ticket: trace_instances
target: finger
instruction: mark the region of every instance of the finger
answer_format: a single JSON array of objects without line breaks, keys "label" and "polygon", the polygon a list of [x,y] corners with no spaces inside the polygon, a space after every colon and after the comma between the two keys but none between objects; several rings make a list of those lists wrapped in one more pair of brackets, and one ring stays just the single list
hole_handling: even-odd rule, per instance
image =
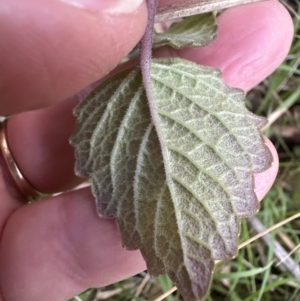
[{"label": "finger", "polygon": [[0,115],[9,115],[15,113],[44,107],[68,98],[96,80],[105,75],[132,49],[142,36],[146,21],[146,9],[141,0],[88,0],[46,0],[42,1],[36,0],[1,0],[0,5],[0,46],[1,50],[0,59],[1,72],[0,77],[0,89],[1,93],[0,108]]},{"label": "finger", "polygon": [[[179,51],[183,57],[192,59],[203,64],[219,67],[223,70],[226,82],[230,85],[245,89],[249,89],[272,72],[275,67],[274,61],[278,65],[285,57],[292,39],[293,28],[290,16],[283,6],[276,2],[268,2],[231,9],[222,14],[218,21],[220,34],[214,44],[203,48]],[[74,130],[75,120],[70,110],[77,100],[69,100],[54,107],[34,112],[28,112],[13,117],[8,126],[9,136],[9,143],[15,158],[23,173],[36,188],[44,192],[60,191],[78,183],[78,179],[74,174],[73,167],[74,151],[68,144],[68,138]],[[170,50],[165,48],[158,54],[163,55],[169,54]],[[252,16],[260,16],[259,21]],[[266,11],[272,12],[266,15]],[[229,48],[226,43],[230,44]]]},{"label": "finger", "polygon": [[104,286],[128,277],[146,269],[145,263],[138,251],[125,251],[121,245],[119,232],[114,220],[100,219],[96,213],[94,199],[90,194],[89,189],[85,189],[58,196],[54,198],[22,207],[12,215],[4,230],[0,247],[0,283],[3,300],[8,301],[20,300],[25,301],[47,301],[66,300],[90,287]]},{"label": "finger", "polygon": [[[14,187],[13,179],[9,176],[8,171],[5,167],[6,162],[5,164],[4,158],[1,152],[0,153],[0,193],[1,197],[0,206],[0,238],[5,224],[10,214],[20,206],[20,202],[15,198],[14,197],[14,190],[12,190],[12,187]],[[2,301],[1,298],[0,296],[0,300]]]},{"label": "finger", "polygon": [[275,0],[237,7],[226,10],[218,19],[219,28],[218,33],[218,37],[215,42],[203,48],[198,52],[196,48],[191,48],[179,51],[180,55],[187,59],[192,60],[200,64],[206,65],[222,69],[224,80],[231,86],[249,90],[258,84],[268,76],[280,65],[287,55],[291,45],[293,37],[293,22],[290,15],[280,2]]},{"label": "finger", "polygon": [[262,200],[267,193],[269,191],[275,180],[278,172],[279,164],[278,154],[274,146],[270,140],[266,138],[265,137],[267,147],[269,148],[271,152],[273,157],[273,161],[271,167],[267,170],[261,173],[254,174],[255,184],[255,192],[259,200]]},{"label": "finger", "polygon": [[78,102],[77,98],[73,98],[48,108],[35,111],[31,111],[12,116],[7,125],[7,134],[9,146],[20,169],[28,181],[38,190],[45,193],[52,193],[67,190],[77,185],[85,179],[75,177],[74,170],[74,164],[75,160],[74,153],[74,149],[69,143],[69,137],[71,136],[75,122],[75,118],[72,112],[74,107]]}]

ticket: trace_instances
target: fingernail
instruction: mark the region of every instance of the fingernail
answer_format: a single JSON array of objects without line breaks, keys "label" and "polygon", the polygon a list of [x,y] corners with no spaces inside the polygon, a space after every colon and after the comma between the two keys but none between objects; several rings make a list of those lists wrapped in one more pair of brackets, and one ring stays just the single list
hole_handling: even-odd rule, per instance
[{"label": "fingernail", "polygon": [[60,1],[65,3],[82,9],[86,9],[91,10],[100,11],[108,13],[129,13],[133,12],[142,4],[143,0],[60,0]]}]

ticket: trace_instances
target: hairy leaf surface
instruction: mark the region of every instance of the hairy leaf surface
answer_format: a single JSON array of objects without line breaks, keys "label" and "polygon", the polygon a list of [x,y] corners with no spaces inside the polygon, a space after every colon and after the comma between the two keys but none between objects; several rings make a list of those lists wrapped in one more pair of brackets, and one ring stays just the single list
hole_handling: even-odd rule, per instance
[{"label": "hairy leaf surface", "polygon": [[155,47],[158,47],[167,45],[178,49],[188,47],[196,47],[205,46],[209,44],[216,38],[217,34],[217,27],[215,15],[214,13],[206,13],[208,14],[203,14],[184,18],[182,22],[174,23],[165,33],[155,33],[153,42]]},{"label": "hairy leaf surface", "polygon": [[140,249],[146,261],[150,273],[155,276],[166,272],[175,283],[186,300],[195,300],[203,297],[209,289],[214,261],[234,256],[237,250],[238,238],[240,227],[240,218],[254,215],[260,206],[254,192],[253,172],[262,172],[270,166],[272,159],[259,130],[264,124],[266,120],[249,112],[244,105],[244,94],[241,90],[228,87],[222,80],[220,71],[209,67],[203,67],[181,59],[159,59],[152,62],[152,77],[154,100],[149,107],[138,67],[128,70],[105,81],[76,108],[77,129],[71,140],[76,152],[76,170],[79,175],[90,176],[99,214],[106,217],[115,217],[119,226],[124,247],[129,250]]}]

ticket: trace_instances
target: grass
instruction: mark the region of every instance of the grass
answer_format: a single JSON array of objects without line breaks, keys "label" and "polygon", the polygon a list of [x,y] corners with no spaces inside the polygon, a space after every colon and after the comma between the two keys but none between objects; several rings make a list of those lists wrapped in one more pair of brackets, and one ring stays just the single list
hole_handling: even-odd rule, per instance
[{"label": "grass", "polygon": [[[246,241],[264,228],[268,228],[300,211],[300,117],[300,3],[296,0],[284,0],[293,17],[295,25],[295,32],[294,41],[289,55],[280,67],[267,79],[247,95],[252,110],[260,115],[267,116],[271,121],[265,133],[274,143],[278,151],[280,159],[280,171],[276,181],[262,203],[262,208],[255,218],[248,221],[243,221],[240,242]],[[300,248],[300,222],[299,218],[274,231],[263,239],[259,239],[243,248],[234,260],[218,265],[215,272],[210,295],[204,301],[300,301],[300,273]],[[138,301],[153,300],[174,286],[172,282],[167,276],[161,276],[156,279],[150,278],[145,272],[134,277],[101,289],[91,289],[71,301],[92,301],[105,300],[118,301],[133,300]],[[174,292],[164,300],[170,301],[182,300],[178,292]]]}]

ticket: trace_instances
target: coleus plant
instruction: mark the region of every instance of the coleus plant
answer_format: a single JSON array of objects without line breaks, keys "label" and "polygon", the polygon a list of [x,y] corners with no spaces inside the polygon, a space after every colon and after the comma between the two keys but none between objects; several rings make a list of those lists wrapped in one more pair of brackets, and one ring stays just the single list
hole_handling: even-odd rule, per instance
[{"label": "coleus plant", "polygon": [[[223,81],[219,70],[178,58],[152,59],[152,48],[166,45],[177,48],[205,46],[214,40],[217,30],[214,13],[191,16],[196,13],[211,10],[212,6],[218,9],[246,2],[258,2],[254,0],[216,1],[191,0],[164,7],[157,11],[157,0],[147,0],[148,10],[148,22],[146,31],[140,43],[140,65],[129,68],[105,80],[76,107],[77,128],[71,139],[71,144],[75,147],[76,161],[76,174],[91,178],[92,191],[96,199],[99,216],[116,219],[121,233],[123,247],[129,250],[140,250],[146,262],[149,273],[154,276],[165,273],[175,282],[184,299],[190,301],[203,298],[209,290],[215,261],[233,257],[237,251],[241,219],[255,214],[259,208],[259,203],[255,194],[253,173],[265,171],[272,164],[272,157],[259,130],[265,125],[266,120],[249,112],[244,105],[245,93],[241,90],[229,87]],[[190,16],[174,24],[164,33],[154,34],[154,22],[183,16]]]}]

